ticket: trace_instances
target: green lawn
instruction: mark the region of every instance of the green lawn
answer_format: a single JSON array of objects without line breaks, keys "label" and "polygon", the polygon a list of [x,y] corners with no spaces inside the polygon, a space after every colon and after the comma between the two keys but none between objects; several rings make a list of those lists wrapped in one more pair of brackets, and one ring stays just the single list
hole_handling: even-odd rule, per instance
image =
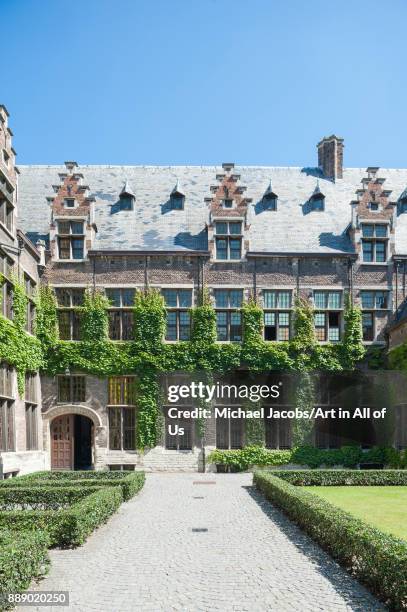
[{"label": "green lawn", "polygon": [[378,528],[384,532],[389,533],[407,541],[407,486],[310,486],[305,488],[309,491],[318,495],[333,504],[343,509]]}]

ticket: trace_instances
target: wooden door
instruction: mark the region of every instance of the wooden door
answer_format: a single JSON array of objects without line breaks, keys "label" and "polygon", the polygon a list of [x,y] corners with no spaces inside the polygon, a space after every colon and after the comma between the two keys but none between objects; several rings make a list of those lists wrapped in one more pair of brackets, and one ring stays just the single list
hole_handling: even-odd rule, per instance
[{"label": "wooden door", "polygon": [[68,470],[73,469],[73,427],[74,423],[73,418],[74,415],[64,415],[53,420],[51,424],[51,469]]}]

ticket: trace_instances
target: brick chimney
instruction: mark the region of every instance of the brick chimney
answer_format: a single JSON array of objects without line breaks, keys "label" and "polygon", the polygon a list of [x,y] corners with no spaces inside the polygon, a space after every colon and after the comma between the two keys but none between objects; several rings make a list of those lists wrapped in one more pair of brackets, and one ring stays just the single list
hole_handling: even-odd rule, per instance
[{"label": "brick chimney", "polygon": [[334,135],[324,138],[317,144],[318,152],[318,164],[323,173],[323,176],[334,181],[343,178],[343,147],[344,149],[343,139]]}]

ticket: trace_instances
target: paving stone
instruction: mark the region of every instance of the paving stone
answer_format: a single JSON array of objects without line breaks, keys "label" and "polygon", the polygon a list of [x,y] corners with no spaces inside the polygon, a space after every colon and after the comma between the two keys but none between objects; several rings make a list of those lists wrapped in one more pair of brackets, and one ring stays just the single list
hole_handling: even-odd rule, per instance
[{"label": "paving stone", "polygon": [[[32,585],[31,590],[66,590],[70,592],[70,610],[85,612],[96,610],[100,612],[169,612],[212,612],[317,611],[360,611],[373,612],[385,609],[372,596],[292,523],[270,504],[252,487],[250,474],[210,475],[217,485],[205,488],[204,499],[197,500],[196,474],[148,474],[145,486],[138,496],[122,506],[109,522],[93,533],[82,547],[71,550],[50,550],[52,566],[49,575],[37,584]],[[62,607],[37,607],[30,610],[64,612]],[[192,528],[207,528],[207,532],[193,532]]]}]

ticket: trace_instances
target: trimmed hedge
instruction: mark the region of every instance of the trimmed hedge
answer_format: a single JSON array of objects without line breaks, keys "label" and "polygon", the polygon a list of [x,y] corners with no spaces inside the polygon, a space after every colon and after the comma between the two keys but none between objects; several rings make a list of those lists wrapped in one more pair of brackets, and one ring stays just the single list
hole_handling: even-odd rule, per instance
[{"label": "trimmed hedge", "polygon": [[[68,480],[81,480],[83,479],[91,481],[112,479],[112,480],[125,478],[130,473],[123,471],[96,471],[78,470],[76,471],[41,471],[32,473],[17,477],[19,481],[26,480],[24,481],[41,480],[63,481]],[[11,482],[15,479],[10,479],[9,482]],[[131,475],[134,472],[130,472]]]},{"label": "trimmed hedge", "polygon": [[267,499],[281,509],[295,522],[347,569],[353,575],[365,585],[392,610],[404,610],[407,606],[407,544],[403,541],[383,533],[315,495],[291,484],[281,477],[271,473],[258,471],[254,473],[254,483]]},{"label": "trimmed hedge", "polygon": [[[117,486],[121,487],[124,501],[128,501],[132,497],[143,487],[145,480],[145,476],[144,472],[113,472],[39,472],[3,481],[0,485],[0,493],[3,488],[18,488],[23,487],[51,489],[57,487],[61,488],[70,487],[85,487],[90,489],[93,487],[112,487]],[[98,474],[98,476],[90,476],[86,479],[85,474],[91,475]],[[80,475],[78,479],[74,478],[78,474]],[[116,476],[108,476],[113,473]],[[107,475],[107,479],[102,477]],[[65,476],[58,476],[61,474]]]},{"label": "trimmed hedge", "polygon": [[[17,532],[9,530],[0,530],[0,595],[2,599],[9,593],[21,592],[28,588],[32,579],[40,576],[46,573],[49,565],[48,553],[47,549],[50,543],[49,536],[46,531],[41,531],[37,529],[35,532]],[[13,609],[14,605],[2,600],[0,606],[1,610]]]},{"label": "trimmed hedge", "polygon": [[306,466],[310,468],[317,468],[321,466],[334,466],[339,465],[345,468],[354,468],[360,463],[378,463],[395,469],[407,467],[407,451],[401,452],[391,447],[374,447],[365,451],[356,446],[344,446],[338,449],[321,449],[311,446],[302,446],[289,450],[266,449],[260,446],[254,446],[236,450],[213,450],[208,457],[208,462],[213,464],[224,465],[238,471],[246,470],[253,466],[259,467],[285,465],[290,463]]},{"label": "trimmed hedge", "polygon": [[357,486],[407,486],[407,470],[338,470],[292,470],[273,472],[269,473],[296,486],[342,486],[346,485]]},{"label": "trimmed hedge", "polygon": [[68,509],[56,510],[28,510],[0,511],[0,528],[7,526],[20,531],[25,530],[35,531],[39,529],[44,529],[49,533],[51,545],[64,546],[70,545],[75,546],[82,544],[90,533],[101,524],[105,522],[118,508],[123,500],[122,489],[118,487],[106,487],[102,486],[71,505]]},{"label": "trimmed hedge", "polygon": [[26,485],[17,488],[6,487],[0,488],[0,511],[15,510],[25,510],[29,509],[38,510],[58,510],[62,508],[68,507],[88,495],[94,492],[94,487],[56,487],[27,487],[27,483],[22,483]]}]

